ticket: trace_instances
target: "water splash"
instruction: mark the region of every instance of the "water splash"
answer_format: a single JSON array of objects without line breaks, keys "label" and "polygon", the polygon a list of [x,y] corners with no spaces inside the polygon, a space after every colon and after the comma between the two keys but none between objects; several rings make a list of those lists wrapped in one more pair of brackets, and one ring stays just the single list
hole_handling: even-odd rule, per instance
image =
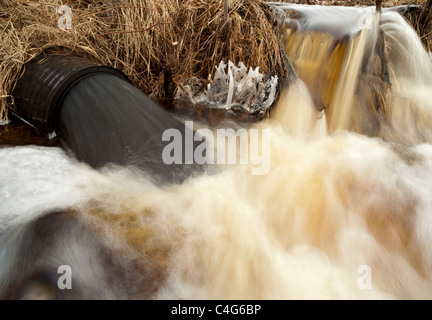
[{"label": "water splash", "polygon": [[405,144],[414,144],[426,142],[431,142],[432,134],[430,125],[432,118],[432,65],[428,54],[424,49],[423,45],[415,32],[402,17],[396,14],[389,14],[382,17],[381,29],[383,30],[388,48],[388,60],[389,70],[392,88],[387,97],[389,107],[388,110],[389,126],[383,130],[382,136],[386,139]]}]

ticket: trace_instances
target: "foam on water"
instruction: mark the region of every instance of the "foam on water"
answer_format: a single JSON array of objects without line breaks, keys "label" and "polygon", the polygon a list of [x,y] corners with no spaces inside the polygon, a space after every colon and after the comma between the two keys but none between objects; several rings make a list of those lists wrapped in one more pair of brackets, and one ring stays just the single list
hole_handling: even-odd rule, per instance
[{"label": "foam on water", "polygon": [[[23,273],[28,277],[39,267],[54,274],[60,265],[71,265],[76,288],[102,298],[225,298],[241,299],[336,298],[432,298],[431,268],[432,257],[428,249],[432,239],[431,209],[432,147],[428,144],[399,149],[381,140],[350,133],[343,133],[313,141],[293,138],[283,127],[269,123],[272,130],[271,151],[271,170],[267,176],[251,176],[250,167],[245,165],[225,170],[215,175],[194,178],[182,185],[162,189],[124,169],[100,172],[72,161],[57,149],[25,147],[0,149],[2,180],[2,225],[1,284],[3,290]],[[55,212],[65,212],[77,218],[82,228],[72,228],[73,232],[59,232],[69,225],[64,218],[56,221],[52,229],[53,238],[38,232],[38,237],[49,237],[45,242],[36,241],[27,228],[31,220]],[[15,267],[23,260],[22,242],[26,242],[27,250],[42,252],[36,264],[27,265],[25,270]],[[373,278],[371,289],[363,290],[358,286],[360,266],[371,267]],[[115,262],[109,263],[97,253],[101,247]],[[42,244],[52,249],[49,253],[39,248]],[[110,269],[127,270],[127,274],[117,273]],[[116,274],[118,278],[106,278],[111,273]],[[127,284],[127,289],[117,283]]]}]

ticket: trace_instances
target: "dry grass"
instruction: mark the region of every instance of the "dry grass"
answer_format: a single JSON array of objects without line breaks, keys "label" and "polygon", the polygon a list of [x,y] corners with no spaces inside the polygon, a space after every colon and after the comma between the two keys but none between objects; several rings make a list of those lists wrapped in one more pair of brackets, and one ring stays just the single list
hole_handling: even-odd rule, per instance
[{"label": "dry grass", "polygon": [[421,7],[406,14],[407,19],[417,32],[423,43],[428,51],[431,52],[432,50],[432,1],[430,0],[426,1],[424,0]]},{"label": "dry grass", "polygon": [[[222,59],[226,62],[230,60],[237,64],[241,61],[250,67],[260,67],[260,71],[268,75],[277,75],[281,79],[287,78],[288,71],[284,62],[278,35],[274,31],[269,10],[262,0],[231,0],[229,28],[226,26],[223,0],[64,0],[2,0],[0,7],[0,119],[6,119],[8,107],[14,108],[11,93],[24,63],[43,51],[86,56],[95,61],[117,68],[125,73],[137,87],[153,98],[174,97],[176,88],[194,77],[202,80],[204,86],[209,74],[214,73],[215,67]],[[428,49],[432,47],[432,34],[430,24],[426,27],[418,25],[420,9],[411,13],[408,18],[418,31]],[[57,22],[61,16],[57,11],[60,5],[69,5],[72,9],[72,30],[63,30],[57,27]],[[358,5],[360,1],[297,1],[305,3],[318,4]],[[387,1],[383,5],[406,4],[402,1],[396,0],[391,3]],[[424,0],[414,0],[410,3],[416,3]]]},{"label": "dry grass", "polygon": [[[206,80],[220,61],[229,59],[235,63],[242,61],[248,66],[254,67],[259,66],[261,71],[269,75],[277,74],[280,79],[287,74],[277,37],[269,20],[270,13],[262,0],[240,0],[232,1],[229,13],[230,21],[227,29],[222,0],[107,0],[88,1],[84,0],[2,0],[0,7],[0,118],[4,119],[7,115],[7,107],[13,107],[12,90],[24,63],[43,51],[85,56],[97,62],[112,66],[124,72],[136,86],[153,98],[167,96],[172,97],[176,88],[182,83],[194,76]],[[61,16],[57,11],[60,5],[69,5],[72,9],[72,30],[63,30],[57,27],[57,22]]]}]

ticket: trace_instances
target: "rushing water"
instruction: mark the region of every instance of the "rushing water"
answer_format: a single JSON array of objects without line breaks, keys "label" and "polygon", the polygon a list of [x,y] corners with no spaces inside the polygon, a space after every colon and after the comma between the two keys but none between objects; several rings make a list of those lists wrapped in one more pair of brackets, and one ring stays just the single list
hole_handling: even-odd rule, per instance
[{"label": "rushing water", "polygon": [[[179,184],[157,185],[140,171],[120,166],[110,166],[97,170],[76,160],[60,149],[34,146],[0,148],[0,296],[7,298],[136,298],[164,299],[168,298],[227,299],[428,299],[432,298],[432,197],[432,147],[429,141],[430,117],[432,110],[431,63],[414,31],[397,13],[387,12],[372,22],[372,26],[337,44],[327,33],[304,34],[303,30],[287,31],[287,45],[309,45],[304,37],[314,37],[315,51],[326,46],[327,61],[308,70],[305,55],[314,55],[309,49],[300,54],[295,50],[286,50],[299,77],[280,98],[273,118],[259,123],[248,129],[271,129],[269,148],[270,170],[265,175],[251,175],[254,163],[220,167],[217,171],[190,178]],[[58,266],[71,266],[73,286],[71,290],[57,290]],[[376,58],[380,41],[385,44],[387,79],[382,73],[382,61]],[[314,72],[324,83],[311,81],[308,72]]]}]

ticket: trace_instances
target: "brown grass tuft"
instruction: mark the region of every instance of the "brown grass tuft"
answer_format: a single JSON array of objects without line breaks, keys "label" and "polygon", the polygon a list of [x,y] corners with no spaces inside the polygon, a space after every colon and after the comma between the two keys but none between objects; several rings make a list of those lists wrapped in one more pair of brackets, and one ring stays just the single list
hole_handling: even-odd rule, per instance
[{"label": "brown grass tuft", "polygon": [[430,52],[432,51],[432,0],[423,0],[421,7],[416,8],[405,14],[405,16],[410,23],[416,31],[423,43],[427,50]]},{"label": "brown grass tuft", "polygon": [[[231,1],[228,25],[224,16],[223,0],[98,0],[94,1],[50,0],[2,0],[0,7],[0,119],[7,118],[7,107],[13,108],[13,98],[11,94],[14,84],[18,78],[23,64],[43,51],[85,56],[97,62],[117,68],[125,73],[137,87],[153,98],[172,97],[176,88],[181,84],[194,77],[206,80],[209,74],[214,73],[214,68],[220,61],[229,59],[235,63],[242,61],[249,67],[260,67],[260,71],[270,75],[277,74],[280,79],[286,74],[282,55],[277,36],[270,21],[270,11],[262,0],[243,0]],[[57,27],[57,22],[61,16],[57,11],[60,5],[69,5],[72,9],[72,30],[63,30]]]}]

